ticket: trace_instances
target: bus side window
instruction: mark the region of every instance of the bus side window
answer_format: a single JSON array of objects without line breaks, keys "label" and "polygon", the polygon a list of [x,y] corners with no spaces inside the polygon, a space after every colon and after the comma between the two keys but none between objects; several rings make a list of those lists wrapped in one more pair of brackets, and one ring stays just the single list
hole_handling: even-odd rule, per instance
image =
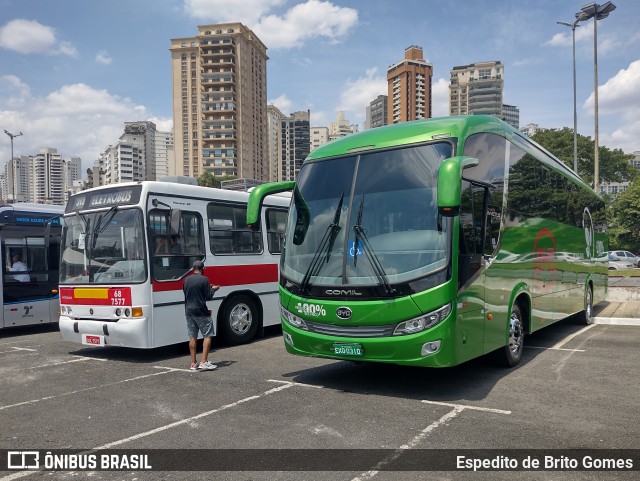
[{"label": "bus side window", "polygon": [[267,240],[269,252],[273,254],[281,254],[284,243],[284,234],[286,227],[288,211],[284,210],[268,209],[266,214],[267,234]]},{"label": "bus side window", "polygon": [[487,217],[485,213],[488,187],[480,186],[463,180],[462,187],[462,202],[460,211],[459,254],[459,288],[463,285],[480,269],[482,256],[484,251]]}]

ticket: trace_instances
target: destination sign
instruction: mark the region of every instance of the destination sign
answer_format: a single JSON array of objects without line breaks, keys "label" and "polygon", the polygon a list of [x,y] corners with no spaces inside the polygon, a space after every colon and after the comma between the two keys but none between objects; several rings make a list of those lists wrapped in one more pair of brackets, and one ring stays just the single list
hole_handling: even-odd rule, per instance
[{"label": "destination sign", "polygon": [[127,187],[117,187],[110,189],[103,189],[93,192],[82,192],[71,197],[66,207],[65,213],[71,212],[106,207],[137,204],[140,198],[142,186],[129,186]]}]

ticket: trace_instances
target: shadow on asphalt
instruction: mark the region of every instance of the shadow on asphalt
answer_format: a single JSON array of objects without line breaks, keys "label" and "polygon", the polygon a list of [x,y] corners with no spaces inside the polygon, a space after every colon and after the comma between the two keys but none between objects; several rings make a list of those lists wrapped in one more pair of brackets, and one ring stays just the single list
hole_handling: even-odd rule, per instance
[{"label": "shadow on asphalt", "polygon": [[[88,347],[69,352],[69,354],[100,359],[105,359],[136,363],[152,363],[189,356],[189,352],[188,341],[176,344],[152,349],[142,349],[128,348],[116,346],[92,347]],[[280,326],[272,326],[264,329],[264,338],[277,336],[282,334]],[[223,350],[228,346],[220,337],[213,337],[212,350],[215,351]],[[202,339],[198,340],[197,350],[198,356],[202,351]],[[262,337],[258,337],[251,342],[259,342]],[[224,362],[215,362],[221,366]]]},{"label": "shadow on asphalt", "polygon": [[0,340],[5,339],[27,335],[52,332],[58,331],[58,322],[54,323],[50,323],[33,325],[28,326],[10,327],[0,329]]},{"label": "shadow on asphalt", "polygon": [[428,368],[379,363],[340,361],[322,366],[283,374],[284,377],[296,382],[327,387],[336,390],[361,394],[385,395],[415,399],[428,399],[434,401],[459,403],[463,400],[483,400],[496,384],[508,376],[516,375],[538,356],[544,353],[545,349],[526,349],[527,345],[545,348],[553,346],[584,327],[576,316],[572,316],[525,337],[525,350],[520,364],[512,369],[499,366],[493,353],[469,361],[458,366],[442,368]]}]

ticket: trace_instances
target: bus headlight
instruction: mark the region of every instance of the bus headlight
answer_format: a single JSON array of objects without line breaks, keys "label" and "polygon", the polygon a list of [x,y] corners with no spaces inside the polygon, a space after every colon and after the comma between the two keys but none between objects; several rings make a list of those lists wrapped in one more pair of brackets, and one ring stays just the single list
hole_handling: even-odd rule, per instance
[{"label": "bus headlight", "polygon": [[308,328],[304,320],[290,312],[281,306],[280,307],[281,314],[288,323],[297,328],[301,329],[308,330]]},{"label": "bus headlight", "polygon": [[444,320],[448,316],[451,311],[451,303],[450,303],[436,310],[410,320],[399,323],[395,329],[393,335],[403,335],[414,334],[428,329],[436,325]]}]

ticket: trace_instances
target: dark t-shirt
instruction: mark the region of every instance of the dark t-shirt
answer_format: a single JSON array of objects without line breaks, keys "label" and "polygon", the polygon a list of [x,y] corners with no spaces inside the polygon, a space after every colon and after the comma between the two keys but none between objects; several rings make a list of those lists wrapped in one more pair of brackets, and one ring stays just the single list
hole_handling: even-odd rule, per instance
[{"label": "dark t-shirt", "polygon": [[185,311],[188,316],[209,316],[209,311],[205,301],[213,299],[215,292],[211,288],[207,277],[200,274],[193,274],[185,279],[183,287],[183,291],[185,296]]}]

